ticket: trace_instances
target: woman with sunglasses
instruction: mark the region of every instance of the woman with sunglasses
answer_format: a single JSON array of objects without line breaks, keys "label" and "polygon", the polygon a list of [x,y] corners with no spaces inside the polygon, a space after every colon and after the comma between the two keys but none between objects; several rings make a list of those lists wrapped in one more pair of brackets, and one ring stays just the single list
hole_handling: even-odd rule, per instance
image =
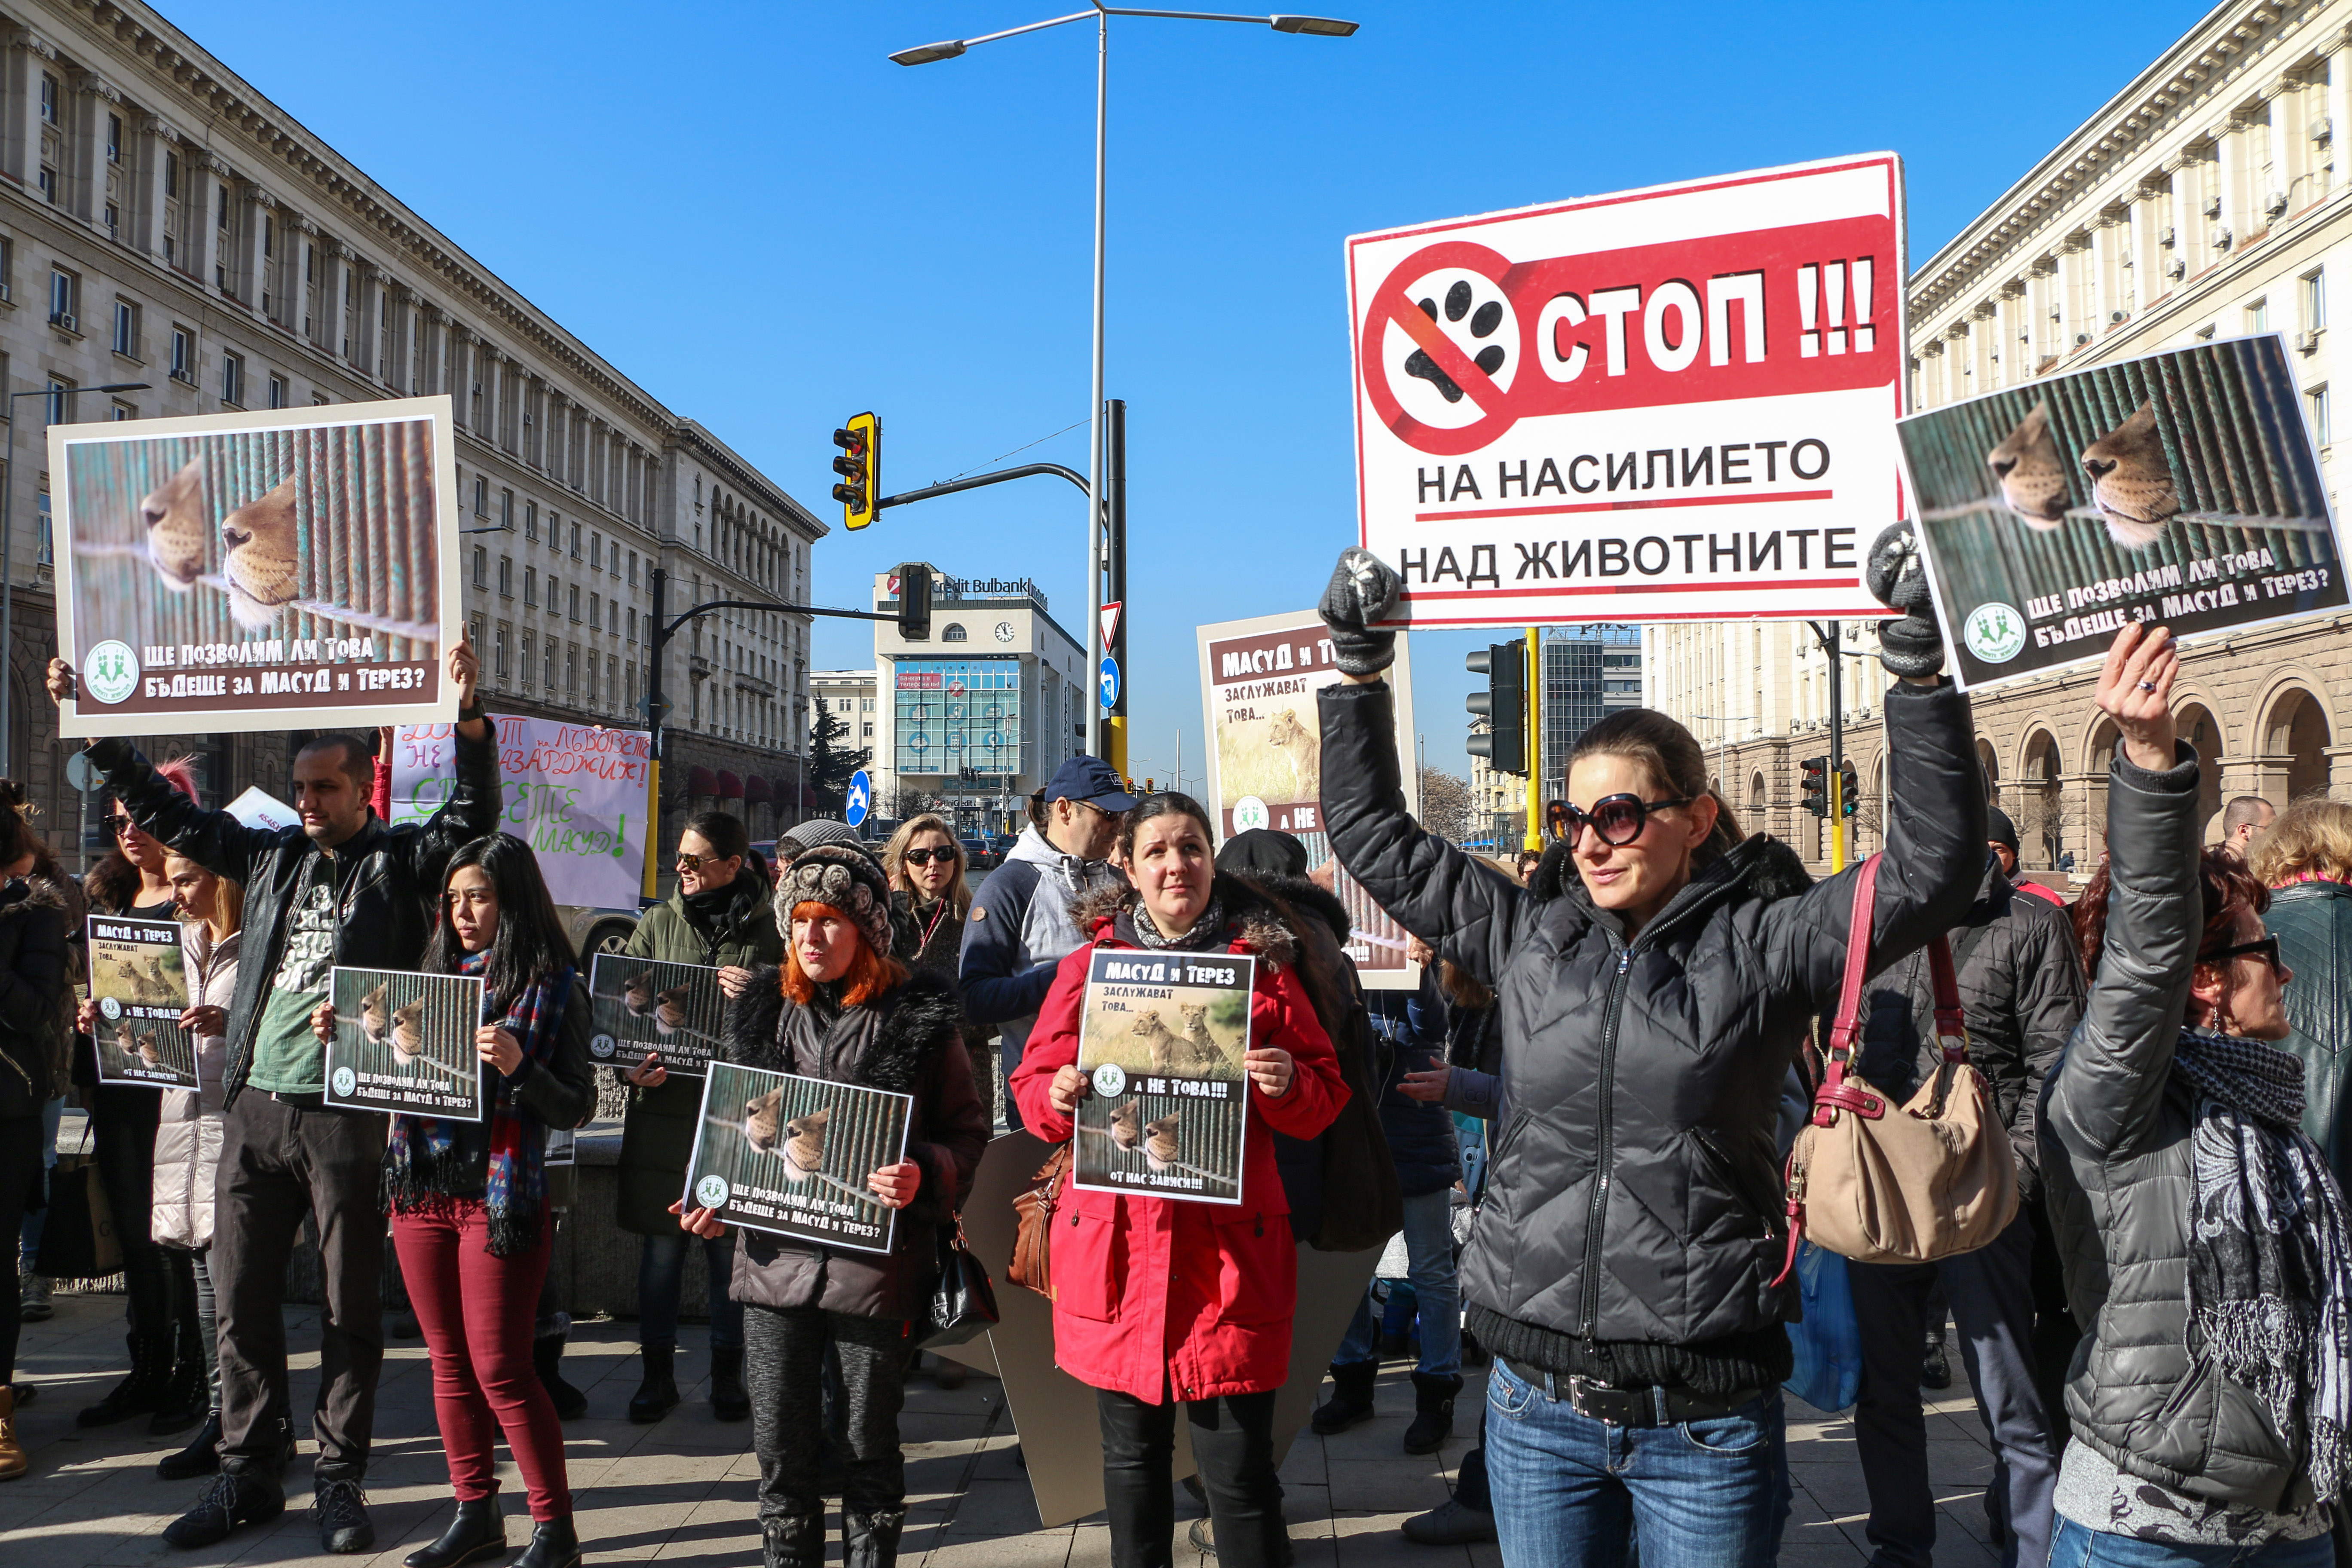
[{"label": "woman with sunglasses", "polygon": [[1835,1002],[1851,936],[1864,935],[1881,968],[1954,925],[1968,909],[1984,863],[1984,808],[1967,700],[1937,676],[1943,652],[1906,532],[1892,531],[1871,552],[1872,588],[1910,613],[1881,626],[1882,658],[1901,681],[1885,696],[1892,805],[1886,853],[1877,859],[1874,931],[1849,932],[1858,867],[1816,886],[1787,846],[1742,837],[1708,784],[1706,755],[1682,724],[1650,710],[1619,710],[1583,732],[1571,750],[1565,815],[1575,876],[1549,900],[1416,825],[1405,805],[1387,669],[1402,582],[1367,551],[1345,552],[1321,605],[1343,681],[1320,692],[1324,819],[1339,859],[1374,901],[1499,999],[1501,1071],[1509,1094],[1461,1271],[1467,1327],[1494,1355],[1484,1439],[1498,1539],[1507,1563],[1620,1565],[1635,1533],[1644,1568],[1757,1568],[1774,1560],[1787,1508],[1780,1385],[1792,1365],[1783,1322],[1796,1309],[1794,1285],[1777,1283],[1786,1245],[1775,1137],[1779,1089],[1813,1017]]},{"label": "woman with sunglasses", "polygon": [[2073,1314],[2084,1328],[2065,1393],[2072,1434],[2060,1461],[2052,1565],[2231,1563],[2241,1568],[2324,1568],[2332,1562],[2331,1510],[2352,1481],[2352,1232],[2343,1194],[2318,1148],[2299,1125],[2305,1100],[2304,1062],[2274,1043],[2291,1032],[2283,994],[2293,978],[2262,921],[2270,894],[2232,853],[2200,848],[2200,767],[2194,749],[2177,740],[2169,702],[2179,660],[2167,631],[2125,627],[2101,670],[2095,700],[2122,732],[2106,785],[2108,858],[2076,910],[2076,930],[2093,977],[2084,1017],[2046,1084],[2039,1126],[2044,1177]]},{"label": "woman with sunglasses", "polygon": [[[654,1051],[622,1075],[631,1088],[618,1170],[618,1223],[642,1238],[638,1281],[642,1380],[628,1405],[629,1420],[641,1425],[661,1421],[681,1400],[675,1369],[679,1307],[688,1238],[669,1208],[682,1191],[700,1110],[703,1079],[671,1075]],[[757,970],[781,963],[783,942],[768,910],[768,886],[749,857],[750,840],[744,821],[721,810],[698,812],[685,823],[673,860],[677,891],[644,916],[623,951],[629,957],[719,967],[720,987],[730,998],[741,994]],[[701,1241],[708,1268],[709,1401],[719,1420],[740,1421],[751,1414],[743,1378],[743,1310],[727,1293],[735,1254],[733,1237],[720,1233]]]}]

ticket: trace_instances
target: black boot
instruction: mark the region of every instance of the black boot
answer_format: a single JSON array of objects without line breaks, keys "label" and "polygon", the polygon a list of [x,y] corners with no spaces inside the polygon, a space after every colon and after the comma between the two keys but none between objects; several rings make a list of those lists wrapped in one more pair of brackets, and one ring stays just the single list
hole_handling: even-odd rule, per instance
[{"label": "black boot", "polygon": [[651,1424],[660,1421],[680,1402],[674,1374],[675,1348],[671,1346],[645,1346],[640,1349],[645,1373],[639,1388],[633,1396],[628,1406],[628,1418],[635,1424]]},{"label": "black boot", "polygon": [[1311,1423],[1312,1430],[1318,1435],[1333,1435],[1373,1416],[1373,1390],[1380,1368],[1376,1360],[1351,1363],[1333,1363],[1328,1370],[1334,1385],[1333,1398],[1315,1410]]},{"label": "black boot", "polygon": [[153,1413],[163,1405],[170,1381],[172,1345],[168,1337],[149,1332],[134,1332],[125,1339],[131,1353],[131,1373],[96,1405],[79,1412],[76,1424],[83,1428],[110,1425],[135,1415]]},{"label": "black boot", "polygon": [[843,1516],[844,1557],[842,1568],[894,1568],[906,1517],[904,1507],[863,1513],[853,1511],[845,1506]]},{"label": "black boot", "polygon": [[562,1379],[561,1366],[566,1342],[563,1335],[550,1335],[535,1339],[533,1357],[538,1378],[549,1394],[560,1420],[570,1421],[585,1415],[588,1403],[586,1394]]},{"label": "black boot", "polygon": [[536,1524],[526,1550],[515,1562],[512,1568],[576,1568],[582,1561],[582,1552],[572,1515],[565,1515]]},{"label": "black boot", "polygon": [[823,1568],[824,1555],[824,1514],[821,1507],[810,1511],[780,1516],[762,1520],[763,1568]]},{"label": "black boot", "polygon": [[147,1428],[150,1436],[164,1436],[182,1431],[203,1420],[210,1409],[210,1389],[202,1359],[202,1346],[189,1334],[180,1345],[159,1405],[151,1417]]},{"label": "black boot", "polygon": [[215,1473],[219,1467],[218,1447],[222,1432],[220,1414],[216,1409],[209,1412],[203,1425],[187,1446],[158,1462],[156,1472],[159,1479],[169,1480],[185,1479]]},{"label": "black boot", "polygon": [[495,1493],[487,1499],[457,1500],[456,1515],[439,1539],[404,1558],[404,1568],[451,1568],[503,1553],[507,1548],[503,1517]]},{"label": "black boot", "polygon": [[742,1380],[744,1352],[741,1346],[728,1347],[714,1345],[710,1348],[709,1399],[716,1417],[722,1421],[731,1422],[746,1419],[750,1413],[750,1400]]},{"label": "black boot", "polygon": [[284,1510],[284,1492],[274,1484],[249,1475],[217,1475],[192,1509],[166,1527],[163,1533],[167,1545],[184,1550],[209,1547],[225,1539],[236,1529],[278,1519]]},{"label": "black boot", "polygon": [[1412,1375],[1416,1399],[1416,1415],[1404,1436],[1403,1447],[1406,1454],[1425,1455],[1435,1452],[1453,1429],[1454,1402],[1464,1384],[1461,1376],[1454,1374],[1427,1374],[1416,1371]]}]

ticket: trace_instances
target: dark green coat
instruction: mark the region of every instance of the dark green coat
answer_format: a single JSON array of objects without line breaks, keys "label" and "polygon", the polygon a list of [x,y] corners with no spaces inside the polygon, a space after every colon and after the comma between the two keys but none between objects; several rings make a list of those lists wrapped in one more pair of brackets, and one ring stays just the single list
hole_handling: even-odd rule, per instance
[{"label": "dark green coat", "polygon": [[[616,1219],[623,1229],[640,1235],[676,1234],[678,1219],[667,1210],[681,1195],[705,1079],[674,1074],[659,1089],[632,1089],[618,1169]],[[717,966],[771,967],[782,963],[782,945],[762,879],[747,865],[733,885],[738,897],[716,926],[704,923],[677,894],[646,912],[625,950],[630,957]],[[614,1063],[616,1072],[633,1064]]]}]

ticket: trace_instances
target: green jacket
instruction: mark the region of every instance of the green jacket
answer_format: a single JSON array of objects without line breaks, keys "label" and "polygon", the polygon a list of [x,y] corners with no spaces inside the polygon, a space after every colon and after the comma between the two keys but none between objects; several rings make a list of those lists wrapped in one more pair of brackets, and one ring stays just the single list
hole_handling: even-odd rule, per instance
[{"label": "green jacket", "polygon": [[[632,1089],[618,1168],[616,1219],[623,1229],[640,1235],[676,1234],[678,1221],[667,1209],[681,1196],[704,1087],[702,1077],[673,1074],[659,1089]],[[771,967],[782,962],[782,942],[769,903],[769,889],[748,863],[733,885],[737,896],[721,921],[707,925],[677,894],[646,913],[624,951],[631,957],[715,966]],[[616,1072],[633,1064],[614,1063]]]}]

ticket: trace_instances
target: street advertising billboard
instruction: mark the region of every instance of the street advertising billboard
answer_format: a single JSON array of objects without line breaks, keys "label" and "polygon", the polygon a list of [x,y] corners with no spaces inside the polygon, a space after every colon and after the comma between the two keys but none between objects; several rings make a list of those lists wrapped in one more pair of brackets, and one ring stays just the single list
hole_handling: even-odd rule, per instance
[{"label": "street advertising billboard", "polygon": [[[1208,751],[1206,805],[1216,823],[1220,843],[1253,827],[1291,834],[1307,848],[1310,868],[1332,858],[1320,808],[1320,726],[1316,693],[1340,679],[1327,626],[1313,612],[1302,612],[1198,626]],[[1348,952],[1368,988],[1413,990],[1419,987],[1419,967],[1406,960],[1406,934],[1343,869],[1334,865],[1332,890],[1347,908],[1353,926]],[[1409,638],[1400,637],[1388,680],[1392,691],[1400,759],[1413,757]],[[1409,810],[1419,812],[1418,780],[1412,766],[1402,768]]]},{"label": "street advertising billboard", "polygon": [[1906,367],[1904,181],[1896,155],[1875,153],[1695,181],[1354,236],[1346,244],[1354,361],[1360,542],[1404,576],[1400,624],[1455,627],[1766,616],[1884,616],[1862,580],[1870,542],[1901,514],[1895,431]]},{"label": "street advertising billboard", "polygon": [[50,426],[48,454],[57,500],[58,647],[79,674],[79,697],[64,704],[59,729],[67,738],[185,731],[250,731],[428,721],[455,715],[442,656],[461,638],[451,400],[441,396],[246,414]]},{"label": "street advertising billboard", "polygon": [[709,1066],[693,1150],[684,1176],[683,1206],[713,1210],[723,1222],[821,1245],[887,1254],[894,1244],[897,1211],[878,1199],[867,1182],[872,1172],[904,1162],[914,1101],[905,1094],[713,1060]]},{"label": "street advertising billboard", "polygon": [[1221,1204],[1241,1203],[1248,1088],[1244,1061],[1250,1046],[1255,957],[1227,952],[1183,952],[1097,948],[1091,954],[1076,1065],[1087,1076],[1090,1093],[1079,1100],[1075,1119],[1074,1188]]},{"label": "street advertising billboard", "polygon": [[1902,421],[1899,431],[1927,564],[1950,653],[1948,667],[1963,689],[2000,683],[2103,658],[2116,631],[2127,622],[2162,623],[2179,636],[2240,630],[2344,608],[2348,601],[2336,522],[2286,343],[2276,333],[2203,343],[2077,371],[1940,407]]},{"label": "street advertising billboard", "polygon": [[[499,829],[530,843],[554,902],[593,908],[634,909],[637,904],[646,850],[649,731],[491,712],[504,794]],[[391,822],[424,822],[446,802],[456,777],[454,722],[398,727],[394,734]]]}]

